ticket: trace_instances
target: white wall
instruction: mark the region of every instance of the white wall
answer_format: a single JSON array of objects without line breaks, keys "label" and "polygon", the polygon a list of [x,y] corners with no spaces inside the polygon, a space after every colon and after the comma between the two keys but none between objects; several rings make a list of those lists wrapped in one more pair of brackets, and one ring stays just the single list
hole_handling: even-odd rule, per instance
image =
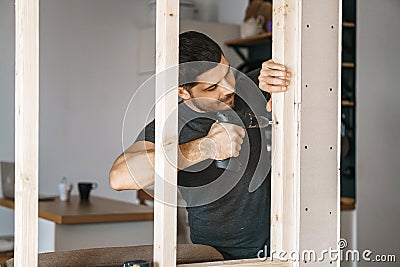
[{"label": "white wall", "polygon": [[[388,264],[383,266],[398,266],[400,259],[400,202],[399,198],[400,182],[399,170],[400,166],[400,84],[399,80],[400,74],[400,0],[363,0],[358,2],[357,41],[357,135],[357,178],[358,246],[360,250],[369,249],[375,253],[392,254],[397,254],[397,263]],[[358,266],[378,266],[378,264],[361,262]]]},{"label": "white wall", "polygon": [[[98,181],[99,187],[92,194],[114,198],[132,200],[134,194],[130,192],[116,193],[108,187],[108,171],[115,157],[122,151],[121,142],[121,129],[124,112],[130,98],[138,85],[139,30],[148,26],[147,0],[41,0],[40,11],[40,153],[39,184],[41,193],[56,194],[57,185],[62,176],[67,176],[75,185],[73,193],[77,194],[76,182],[81,181]],[[13,161],[14,155],[14,9],[13,0],[0,0],[0,160]],[[220,22],[230,22],[238,24],[242,18],[247,0],[235,0],[235,5],[223,1],[203,3],[203,12],[217,8]]]},{"label": "white wall", "polygon": [[[115,192],[108,186],[108,171],[117,155],[122,152],[121,141],[121,131],[123,115],[128,101],[137,85],[138,36],[139,30],[146,25],[146,2],[126,0],[42,0],[40,7],[40,155],[39,183],[40,193],[57,194],[57,185],[62,176],[67,176],[75,185],[73,193],[78,194],[76,183],[80,181],[98,181],[99,187],[92,194],[119,199],[134,200],[132,192]],[[0,156],[0,160],[14,160],[14,95],[13,91],[14,53],[14,21],[12,0],[0,0]]]},{"label": "white wall", "polygon": [[[121,139],[122,124],[124,112],[130,98],[139,84],[138,72],[139,46],[139,30],[149,26],[147,0],[41,0],[40,7],[40,104],[39,191],[46,194],[57,194],[57,185],[63,175],[68,178],[75,184],[72,194],[78,194],[77,181],[96,181],[100,186],[91,194],[117,199],[130,201],[134,200],[135,192],[115,192],[108,186],[108,171],[117,155],[122,152]],[[14,0],[0,0],[0,161],[14,161]],[[231,0],[214,3],[203,3],[203,12],[207,12],[207,8],[218,14],[220,22],[231,22],[239,24],[244,14],[243,4],[248,0],[235,0],[234,6]],[[12,233],[10,211],[0,208],[0,233]],[[135,121],[129,121],[132,132],[139,130],[140,125],[135,126]],[[211,14],[214,19],[217,14]]]},{"label": "white wall", "polygon": [[14,101],[13,103],[14,95],[14,10],[13,1],[9,0],[0,0],[0,160],[13,161],[14,157],[14,141],[13,143],[14,135]]},{"label": "white wall", "polygon": [[240,24],[244,17],[245,10],[249,2],[248,0],[193,0],[197,10],[195,17],[199,20],[203,20],[223,23],[232,24]]},{"label": "white wall", "polygon": [[235,24],[240,24],[244,17],[244,14],[249,1],[247,0],[216,0],[218,3],[218,21],[222,23]]}]

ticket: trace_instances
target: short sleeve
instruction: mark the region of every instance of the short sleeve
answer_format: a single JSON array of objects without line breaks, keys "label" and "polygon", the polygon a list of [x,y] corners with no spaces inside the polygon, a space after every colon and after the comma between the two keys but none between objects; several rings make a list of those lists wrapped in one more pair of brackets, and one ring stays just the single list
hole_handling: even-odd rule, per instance
[{"label": "short sleeve", "polygon": [[146,126],[139,134],[135,142],[142,141],[148,141],[154,143],[155,143],[155,122],[154,120],[147,124]]}]

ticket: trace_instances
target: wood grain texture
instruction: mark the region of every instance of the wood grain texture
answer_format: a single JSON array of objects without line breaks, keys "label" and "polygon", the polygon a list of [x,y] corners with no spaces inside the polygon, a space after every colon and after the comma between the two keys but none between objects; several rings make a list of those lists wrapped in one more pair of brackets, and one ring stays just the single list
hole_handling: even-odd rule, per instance
[{"label": "wood grain texture", "polygon": [[154,266],[159,267],[176,266],[177,215],[177,166],[178,132],[178,71],[177,66],[179,62],[178,57],[179,52],[178,48],[179,44],[179,0],[157,0],[156,7],[156,97],[155,101],[156,105],[155,110],[155,183],[154,220]]},{"label": "wood grain texture", "polygon": [[[148,206],[138,205],[120,201],[98,197],[92,196],[89,201],[82,202],[79,200],[79,196],[72,196],[70,202],[64,202],[59,200],[49,201],[39,201],[39,217],[60,224],[77,224],[94,223],[117,222],[145,221],[149,221],[153,220],[153,208]],[[2,206],[13,209],[15,203],[11,200],[0,198],[0,206]]]},{"label": "wood grain texture", "polygon": [[15,0],[15,101],[15,217],[15,266],[37,266],[38,240],[38,153],[39,131],[39,0]]},{"label": "wood grain texture", "polygon": [[301,1],[293,0],[278,0],[273,2],[273,35],[272,50],[273,60],[278,63],[286,65],[288,69],[292,74],[291,83],[286,93],[272,94],[273,108],[273,119],[279,123],[273,126],[273,147],[275,151],[275,158],[272,165],[271,174],[271,249],[278,251],[282,250],[287,251],[291,251],[297,248],[299,233],[299,218],[297,214],[298,209],[299,153],[298,149],[299,137],[298,125],[300,120],[301,82],[301,61],[299,31],[301,5]]}]

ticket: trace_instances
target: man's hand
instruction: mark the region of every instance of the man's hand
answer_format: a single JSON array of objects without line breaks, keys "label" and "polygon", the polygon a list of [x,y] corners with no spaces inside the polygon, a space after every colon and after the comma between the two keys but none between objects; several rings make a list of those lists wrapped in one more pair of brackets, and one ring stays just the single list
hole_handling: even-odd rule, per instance
[{"label": "man's hand", "polygon": [[205,139],[200,145],[200,149],[203,153],[207,153],[208,157],[217,160],[222,160],[233,157],[237,157],[241,148],[245,134],[244,128],[240,126],[228,123],[214,123],[211,127],[209,132]]},{"label": "man's hand", "polygon": [[[259,78],[259,88],[264,91],[270,93],[270,94],[280,92],[285,92],[290,82],[291,73],[287,71],[285,66],[281,64],[276,63],[271,59],[262,64],[262,67]],[[270,112],[272,111],[272,96],[267,104],[267,111]]]}]

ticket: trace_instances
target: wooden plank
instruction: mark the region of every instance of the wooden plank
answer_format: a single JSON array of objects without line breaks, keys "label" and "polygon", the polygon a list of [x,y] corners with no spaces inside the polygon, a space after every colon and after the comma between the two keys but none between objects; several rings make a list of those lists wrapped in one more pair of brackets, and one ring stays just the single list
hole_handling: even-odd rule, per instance
[{"label": "wooden plank", "polygon": [[[179,62],[178,56],[179,36],[179,0],[157,0],[156,7],[156,95],[155,122],[155,191],[154,214],[154,265],[159,267],[176,266],[177,214],[177,159],[178,137],[178,119],[177,104],[178,96],[177,90],[178,82],[178,71],[177,66]],[[176,68],[169,69],[167,74],[166,69],[172,66]]]},{"label": "wooden plank", "polygon": [[39,105],[39,0],[15,0],[15,18],[16,36],[15,43],[16,47],[15,52],[15,164],[15,266],[37,266],[38,242],[38,175]]},{"label": "wooden plank", "polygon": [[280,250],[291,251],[297,249],[298,239],[298,235],[299,219],[297,215],[298,205],[297,201],[298,195],[297,191],[299,178],[298,165],[299,160],[298,145],[298,135],[297,131],[300,113],[301,77],[300,53],[299,24],[301,9],[301,1],[293,0],[278,0],[273,2],[273,32],[272,53],[274,61],[286,65],[292,74],[291,84],[285,94],[272,94],[273,108],[273,119],[278,122],[273,128],[273,147],[275,151],[275,158],[272,165],[271,176],[271,250],[280,251]]},{"label": "wooden plank", "polygon": [[[273,147],[275,151],[275,158],[272,165],[271,228],[271,250],[276,251],[296,251],[313,250],[318,253],[325,249],[336,248],[339,237],[339,166],[340,94],[340,74],[341,8],[341,0],[323,2],[316,0],[303,1],[291,0],[274,0],[273,15],[273,60],[287,66],[293,75],[291,85],[286,93],[273,95],[273,119],[279,123],[273,126]],[[330,263],[326,256],[325,261],[312,262],[312,266],[325,266]],[[292,266],[304,266],[309,263],[295,261]]]}]

